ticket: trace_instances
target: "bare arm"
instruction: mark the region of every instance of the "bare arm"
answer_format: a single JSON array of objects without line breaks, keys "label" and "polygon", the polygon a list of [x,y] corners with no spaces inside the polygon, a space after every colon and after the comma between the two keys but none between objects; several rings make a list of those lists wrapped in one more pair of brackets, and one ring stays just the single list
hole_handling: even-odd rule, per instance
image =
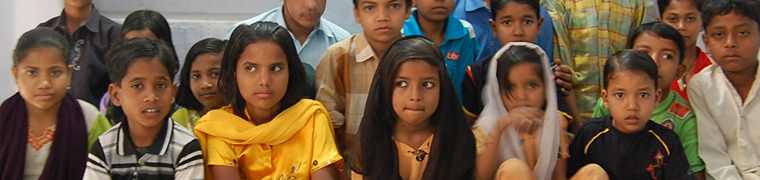
[{"label": "bare arm", "polygon": [[339,174],[336,169],[334,165],[334,163],[316,171],[311,174],[311,179],[318,180],[332,180],[339,179]]},{"label": "bare arm", "polygon": [[[497,124],[491,127],[491,131],[488,133],[483,145],[484,146],[480,153],[476,158],[476,164],[475,173],[476,179],[492,179],[496,172],[497,164],[497,156],[500,139],[504,130],[509,126],[516,125],[520,127],[522,131],[530,131],[540,126],[543,116],[543,111],[537,108],[527,107],[520,107],[512,110],[508,115],[500,117]],[[530,126],[524,126],[529,122],[530,122]]]},{"label": "bare arm", "polygon": [[233,167],[229,166],[224,166],[212,165],[211,167],[210,165],[210,170],[214,178],[214,179],[225,180],[240,180],[240,178],[237,169]]}]

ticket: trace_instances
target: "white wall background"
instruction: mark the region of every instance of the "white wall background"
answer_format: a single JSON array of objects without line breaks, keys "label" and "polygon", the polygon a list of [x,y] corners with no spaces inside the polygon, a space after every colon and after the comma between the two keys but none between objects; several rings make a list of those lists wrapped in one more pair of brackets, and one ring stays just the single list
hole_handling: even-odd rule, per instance
[{"label": "white wall background", "polygon": [[0,44],[0,97],[1,101],[12,95],[16,92],[13,77],[10,72],[10,68],[12,64],[12,52],[19,37],[25,32],[36,27],[40,23],[46,21],[51,18],[60,15],[63,7],[63,1],[39,0],[4,0],[0,9],[0,24],[7,25],[6,27],[0,28],[0,37],[3,41]]},{"label": "white wall background", "polygon": [[[167,18],[172,30],[173,41],[180,61],[184,62],[184,58],[188,50],[195,42],[208,37],[222,38],[234,23],[251,17],[281,5],[282,0],[92,0],[96,7],[101,13],[117,22],[121,23],[128,14],[136,10],[145,9],[150,9],[161,13]],[[9,70],[11,66],[11,56],[17,40],[23,33],[35,27],[40,23],[59,15],[63,8],[63,0],[3,0],[3,6],[0,6],[0,24],[11,26],[0,29],[0,39],[4,40],[0,45],[0,75],[0,101],[14,94],[15,88],[13,77]],[[327,6],[323,16],[354,34],[361,32],[361,26],[354,21],[352,0],[327,0]]]}]

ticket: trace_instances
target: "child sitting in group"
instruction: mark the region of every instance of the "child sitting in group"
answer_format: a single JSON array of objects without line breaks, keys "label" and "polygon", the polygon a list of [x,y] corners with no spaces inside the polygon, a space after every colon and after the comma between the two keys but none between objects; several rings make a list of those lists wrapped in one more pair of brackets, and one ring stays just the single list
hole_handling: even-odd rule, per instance
[{"label": "child sitting in group", "polygon": [[[540,36],[540,32],[543,27],[541,22],[550,21],[539,16],[539,10],[541,6],[538,1],[530,0],[491,0],[490,7],[494,9],[491,12],[495,18],[489,21],[494,35],[504,45],[511,42],[536,42],[536,37]],[[482,110],[484,105],[481,99],[481,93],[486,81],[486,77],[488,66],[494,54],[491,54],[470,64],[466,68],[466,73],[461,84],[461,90],[463,108],[471,123],[478,117]],[[574,100],[566,101],[566,96],[573,92],[571,71],[568,66],[564,65],[553,68],[558,84],[568,85],[562,88],[557,88],[558,109],[564,113],[573,115],[573,117],[580,117],[577,113],[577,105]],[[554,60],[558,65],[562,62],[558,60]],[[571,109],[576,109],[573,113]],[[580,124],[575,127],[580,127]]]},{"label": "child sitting in group", "polygon": [[703,25],[705,30],[704,40],[707,48],[715,62],[694,76],[689,83],[688,90],[689,97],[696,113],[699,139],[699,155],[705,161],[707,176],[716,179],[760,179],[760,131],[756,130],[760,125],[757,119],[760,115],[760,100],[757,96],[760,86],[760,77],[757,54],[760,47],[760,2],[756,0],[712,0],[704,6],[702,14]]},{"label": "child sitting in group", "polygon": [[468,125],[449,75],[446,70],[444,58],[434,42],[422,36],[406,36],[395,43],[387,50],[376,71],[369,94],[365,116],[362,121],[351,164],[352,176],[354,180],[369,179],[406,179],[410,180],[429,179],[472,179],[475,166],[475,139]]},{"label": "child sitting in group", "polygon": [[109,87],[109,92],[114,105],[122,108],[125,115],[117,124],[100,136],[91,149],[84,179],[203,179],[203,163],[200,144],[194,137],[193,133],[169,118],[177,88],[172,78],[178,69],[178,64],[172,50],[164,42],[142,38],[135,38],[121,43],[106,55],[110,78],[113,83]]},{"label": "child sitting in group", "polygon": [[[475,122],[473,130],[478,141],[477,174],[477,179],[508,179],[548,179],[564,177],[566,161],[568,157],[567,146],[569,139],[566,129],[569,117],[558,112],[557,107],[555,85],[551,73],[548,56],[536,44],[521,42],[512,42],[503,47],[492,59],[488,61],[487,78],[482,97],[486,102],[483,111]],[[502,164],[497,170],[497,164]]]},{"label": "child sitting in group", "polygon": [[599,118],[588,119],[575,136],[569,147],[570,155],[568,162],[567,177],[577,174],[582,167],[591,164],[596,164],[604,168],[610,179],[696,179],[690,167],[681,142],[675,132],[651,120],[654,109],[662,94],[658,86],[659,79],[657,65],[652,58],[643,52],[637,50],[628,49],[619,52],[610,57],[605,64],[603,89],[601,95],[605,108],[610,109],[610,115]]},{"label": "child sitting in group", "polygon": [[658,0],[660,14],[659,21],[666,23],[677,29],[679,33],[683,36],[685,47],[684,54],[682,54],[683,60],[678,70],[683,69],[681,75],[675,77],[670,86],[671,90],[679,94],[684,99],[689,102],[687,91],[687,84],[693,76],[712,63],[708,56],[697,45],[697,40],[701,31],[703,32],[701,14],[703,0]]},{"label": "child sitting in group", "polygon": [[[695,174],[698,178],[703,179],[704,162],[699,158],[698,151],[697,122],[691,107],[680,95],[671,89],[673,79],[680,76],[684,68],[678,64],[684,60],[681,54],[684,50],[684,40],[678,31],[665,23],[659,22],[653,22],[639,26],[632,34],[629,43],[630,48],[648,53],[656,62],[658,69],[658,88],[662,93],[653,112],[651,120],[668,128],[675,131],[682,143],[686,155]],[[592,117],[596,118],[609,115],[611,110],[605,107],[602,99],[600,97]]]},{"label": "child sitting in group", "polygon": [[29,30],[20,37],[14,50],[11,71],[15,80],[17,93],[5,100],[0,108],[0,140],[0,179],[82,179],[85,169],[87,152],[96,139],[111,126],[105,117],[99,113],[95,107],[83,100],[75,99],[73,95],[66,92],[71,86],[73,68],[70,63],[68,42],[62,35],[49,28],[43,27]]},{"label": "child sitting in group", "polygon": [[401,30],[404,25],[404,21],[410,17],[412,0],[353,0],[355,21],[363,26],[363,33],[354,35],[347,39],[334,44],[325,52],[316,69],[316,83],[317,91],[316,100],[322,103],[329,113],[334,128],[339,149],[343,155],[350,155],[351,144],[354,140],[359,128],[365,109],[367,97],[373,77],[381,57],[393,42],[403,37]]},{"label": "child sitting in group", "polygon": [[205,179],[234,180],[243,179],[337,179],[337,169],[342,166],[343,160],[339,153],[335,143],[333,129],[326,110],[319,102],[302,98],[301,94],[306,80],[306,72],[299,57],[293,41],[285,28],[273,22],[257,22],[250,25],[240,25],[234,30],[224,53],[219,84],[219,90],[230,104],[219,109],[210,111],[197,122],[194,131],[200,142],[206,162],[207,173]]},{"label": "child sitting in group", "polygon": [[407,36],[412,35],[423,35],[427,37],[437,44],[445,58],[447,71],[450,75],[455,86],[458,97],[462,98],[461,84],[463,80],[467,66],[476,60],[480,46],[476,38],[475,32],[471,24],[466,21],[456,18],[452,14],[455,4],[454,0],[416,0],[416,9],[412,11],[410,19],[405,22],[402,33]]},{"label": "child sitting in group", "polygon": [[226,42],[215,38],[208,38],[198,42],[191,47],[186,57],[180,73],[180,80],[179,89],[177,95],[177,105],[183,107],[172,114],[172,119],[187,128],[192,130],[198,119],[210,110],[217,109],[227,104],[223,95],[219,93],[217,85],[220,74],[222,58]]}]

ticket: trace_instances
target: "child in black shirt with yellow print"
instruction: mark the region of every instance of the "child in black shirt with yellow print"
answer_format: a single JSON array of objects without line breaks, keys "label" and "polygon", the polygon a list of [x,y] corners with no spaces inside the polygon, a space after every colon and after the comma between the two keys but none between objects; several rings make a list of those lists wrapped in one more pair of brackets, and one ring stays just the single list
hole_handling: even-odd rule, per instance
[{"label": "child in black shirt with yellow print", "polygon": [[697,179],[691,170],[680,141],[675,132],[649,120],[662,92],[656,86],[658,78],[657,66],[647,54],[634,50],[624,50],[610,57],[604,66],[604,88],[601,95],[605,107],[610,109],[611,116],[589,119],[581,128],[569,146],[570,156],[568,166],[567,176],[571,177],[582,167],[588,164],[597,164],[605,170],[611,179]]}]

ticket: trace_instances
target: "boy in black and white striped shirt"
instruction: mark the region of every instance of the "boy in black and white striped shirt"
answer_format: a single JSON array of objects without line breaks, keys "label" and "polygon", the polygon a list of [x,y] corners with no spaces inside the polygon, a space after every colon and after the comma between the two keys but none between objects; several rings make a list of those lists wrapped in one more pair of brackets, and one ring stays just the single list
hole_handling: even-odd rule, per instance
[{"label": "boy in black and white striped shirt", "polygon": [[84,179],[204,179],[203,159],[200,146],[192,132],[171,120],[168,116],[172,106],[177,89],[173,81],[173,75],[177,73],[178,65],[170,48],[160,41],[139,38],[129,40],[118,45],[107,55],[107,67],[112,84],[108,88],[114,105],[122,107],[126,118],[100,136],[93,146],[90,152]]}]

